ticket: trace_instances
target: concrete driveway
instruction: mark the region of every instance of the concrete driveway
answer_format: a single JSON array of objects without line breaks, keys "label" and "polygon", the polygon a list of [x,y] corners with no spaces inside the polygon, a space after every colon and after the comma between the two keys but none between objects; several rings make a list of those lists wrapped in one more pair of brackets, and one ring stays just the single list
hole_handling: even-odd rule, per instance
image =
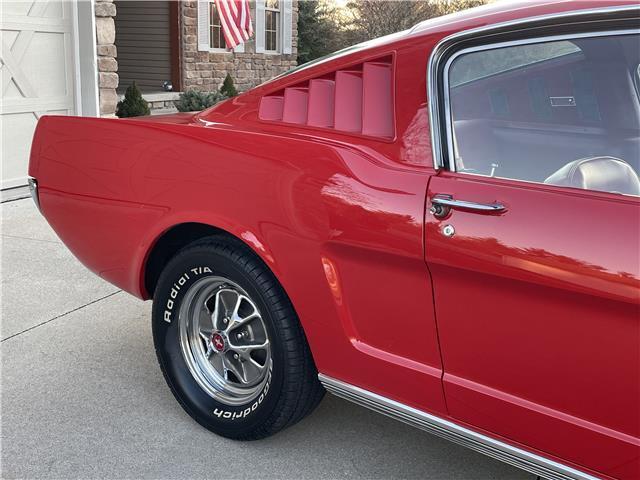
[{"label": "concrete driveway", "polygon": [[319,478],[514,479],[534,477],[516,469],[329,395],[309,418],[274,437],[262,441],[243,443],[222,439],[203,429],[184,413],[170,393],[157,366],[150,331],[150,302],[142,302],[95,277],[75,260],[38,213],[29,198],[2,204],[2,286],[1,457],[2,478]]}]

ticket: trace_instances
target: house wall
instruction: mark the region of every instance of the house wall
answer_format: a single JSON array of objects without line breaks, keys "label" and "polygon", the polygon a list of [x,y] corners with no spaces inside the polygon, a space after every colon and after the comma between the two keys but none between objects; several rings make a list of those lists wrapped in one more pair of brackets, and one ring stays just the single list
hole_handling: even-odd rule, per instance
[{"label": "house wall", "polygon": [[103,116],[111,116],[115,114],[116,107],[118,99],[116,92],[119,80],[118,74],[117,53],[115,43],[115,27],[114,18],[116,15],[116,7],[111,0],[95,0],[96,39],[96,45],[98,76],[100,114]]},{"label": "house wall", "polygon": [[[227,73],[230,73],[238,90],[243,91],[253,87],[297,65],[297,42],[298,0],[293,0],[292,11],[292,54],[277,54],[255,53],[255,38],[250,39],[245,45],[245,52],[206,52],[198,51],[197,21],[197,0],[182,1],[181,17],[182,33],[181,43],[182,47],[182,80],[183,90],[194,89],[204,91],[213,91],[219,89]],[[252,20],[256,20],[255,2],[251,2]]]},{"label": "house wall", "polygon": [[[230,73],[238,90],[244,91],[296,66],[297,42],[298,0],[292,0],[292,46],[290,54],[255,53],[255,38],[250,39],[245,45],[245,52],[210,52],[198,51],[197,16],[197,0],[182,0],[180,4],[179,20],[180,24],[180,68],[182,83],[182,90],[194,89],[204,91],[213,91],[219,89],[227,73]],[[117,9],[112,0],[95,0],[96,45],[100,115],[111,116],[115,114],[118,98],[116,91],[119,84],[117,53],[115,42],[116,34],[115,24]],[[251,9],[254,23],[256,16],[254,0]]]}]

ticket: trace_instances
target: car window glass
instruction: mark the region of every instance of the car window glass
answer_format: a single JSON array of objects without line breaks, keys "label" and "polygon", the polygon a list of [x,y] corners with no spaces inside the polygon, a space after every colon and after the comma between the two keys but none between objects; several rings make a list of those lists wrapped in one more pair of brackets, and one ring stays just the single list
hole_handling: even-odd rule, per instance
[{"label": "car window glass", "polygon": [[460,172],[632,195],[640,195],[640,105],[635,85],[640,54],[640,34],[625,34],[518,45],[464,52],[453,59],[448,71],[452,143],[455,168]]},{"label": "car window glass", "polygon": [[579,48],[573,43],[569,41],[560,41],[550,43],[534,44],[480,51],[473,55],[465,55],[458,59],[455,68],[455,77],[451,78],[450,85],[454,87],[467,82],[476,80],[507,71],[515,68],[527,66],[542,61],[573,53],[581,52]]}]

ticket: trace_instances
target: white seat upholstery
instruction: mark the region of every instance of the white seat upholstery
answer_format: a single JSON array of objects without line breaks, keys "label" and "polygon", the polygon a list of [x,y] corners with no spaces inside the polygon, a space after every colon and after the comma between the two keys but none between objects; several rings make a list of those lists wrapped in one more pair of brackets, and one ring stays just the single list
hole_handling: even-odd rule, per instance
[{"label": "white seat upholstery", "polygon": [[546,179],[543,183],[561,186],[566,186],[585,189],[632,195],[640,195],[640,179],[631,166],[622,160],[614,157],[605,156],[578,159],[569,163],[558,170]]}]

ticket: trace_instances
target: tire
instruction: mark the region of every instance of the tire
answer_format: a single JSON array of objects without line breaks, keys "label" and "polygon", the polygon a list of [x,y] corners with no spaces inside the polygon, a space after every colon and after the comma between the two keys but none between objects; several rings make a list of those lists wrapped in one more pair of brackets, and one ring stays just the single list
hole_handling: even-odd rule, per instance
[{"label": "tire", "polygon": [[248,440],[265,438],[299,421],[317,406],[324,394],[306,339],[298,318],[285,292],[267,266],[241,242],[221,236],[207,238],[190,244],[173,257],[163,270],[154,293],[152,320],[153,338],[159,364],[172,393],[187,413],[200,424],[214,433],[231,439]]}]

